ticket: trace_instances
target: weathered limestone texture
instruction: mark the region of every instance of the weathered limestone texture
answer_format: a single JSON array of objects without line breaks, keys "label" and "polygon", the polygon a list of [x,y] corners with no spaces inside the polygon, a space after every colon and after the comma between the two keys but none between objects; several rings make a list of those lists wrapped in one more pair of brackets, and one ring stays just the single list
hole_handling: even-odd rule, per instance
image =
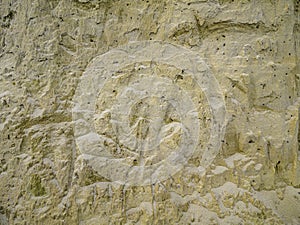
[{"label": "weathered limestone texture", "polygon": [[300,101],[300,0],[294,0],[110,0],[0,0],[0,225],[64,224],[68,225],[139,224],[300,224],[300,135],[299,131]]}]

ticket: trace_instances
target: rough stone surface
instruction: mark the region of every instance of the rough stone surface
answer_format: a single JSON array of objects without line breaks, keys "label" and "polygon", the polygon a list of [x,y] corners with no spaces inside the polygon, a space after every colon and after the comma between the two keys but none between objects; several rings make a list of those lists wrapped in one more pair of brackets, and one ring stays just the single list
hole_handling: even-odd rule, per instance
[{"label": "rough stone surface", "polygon": [[300,154],[299,150],[300,68],[300,0],[261,1],[243,0],[131,0],[0,0],[0,224],[78,224],[82,225],[125,224],[300,224]]}]

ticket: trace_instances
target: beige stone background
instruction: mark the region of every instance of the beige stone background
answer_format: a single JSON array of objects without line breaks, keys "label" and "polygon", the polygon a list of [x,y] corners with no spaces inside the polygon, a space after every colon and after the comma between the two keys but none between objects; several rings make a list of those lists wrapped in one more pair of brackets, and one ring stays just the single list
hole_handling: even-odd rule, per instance
[{"label": "beige stone background", "polygon": [[[0,224],[78,224],[82,225],[115,224],[300,224],[300,210],[299,101],[300,69],[299,65],[300,47],[299,18],[300,1],[296,0],[177,0],[28,0],[0,0]],[[220,85],[225,100],[228,115],[226,132],[220,152],[207,170],[200,170],[199,158],[193,156],[184,168],[169,179],[152,185],[127,187],[110,182],[94,170],[82,157],[75,140],[72,113],[74,95],[83,73],[93,58],[132,41],[140,41],[158,40],[183,46],[199,53],[210,68]]]}]

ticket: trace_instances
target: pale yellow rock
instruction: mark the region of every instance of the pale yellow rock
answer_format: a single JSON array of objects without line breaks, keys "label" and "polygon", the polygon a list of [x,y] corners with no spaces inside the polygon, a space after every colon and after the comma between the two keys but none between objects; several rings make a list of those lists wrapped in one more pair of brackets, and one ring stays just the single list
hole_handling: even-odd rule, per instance
[{"label": "pale yellow rock", "polygon": [[1,0],[0,6],[0,224],[81,224],[204,224],[300,224],[300,155],[299,150],[300,42],[300,0],[259,1],[237,0],[162,0]]}]

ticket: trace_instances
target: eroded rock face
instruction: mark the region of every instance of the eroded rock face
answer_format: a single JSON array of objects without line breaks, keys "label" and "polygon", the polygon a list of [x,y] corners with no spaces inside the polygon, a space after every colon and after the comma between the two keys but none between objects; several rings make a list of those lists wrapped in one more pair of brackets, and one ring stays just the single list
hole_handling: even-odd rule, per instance
[{"label": "eroded rock face", "polygon": [[286,0],[272,1],[221,0],[185,1],[61,0],[41,1],[1,0],[0,5],[1,25],[0,34],[0,224],[232,224],[300,224],[300,202],[299,109],[300,105],[299,28],[299,1]]}]

